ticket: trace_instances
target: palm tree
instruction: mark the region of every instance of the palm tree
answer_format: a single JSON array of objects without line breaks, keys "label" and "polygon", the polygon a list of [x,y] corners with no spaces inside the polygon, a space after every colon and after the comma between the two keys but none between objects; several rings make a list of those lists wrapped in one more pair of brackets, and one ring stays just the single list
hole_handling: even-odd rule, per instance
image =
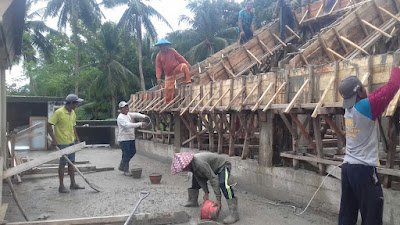
[{"label": "palm tree", "polygon": [[121,93],[126,96],[130,90],[129,89],[128,84],[133,80],[134,84],[139,85],[139,78],[135,75],[121,63],[122,61],[121,53],[124,51],[121,42],[121,33],[115,23],[107,22],[101,26],[101,30],[96,34],[95,39],[90,35],[87,36],[89,46],[88,51],[94,58],[94,62],[89,66],[94,66],[101,72],[92,83],[90,90],[91,93],[95,92],[98,96],[100,92],[102,95],[111,97],[112,113],[113,118],[116,118],[116,102],[117,94]]},{"label": "palm tree", "polygon": [[80,40],[78,35],[80,30],[78,25],[82,25],[90,29],[94,30],[100,23],[101,18],[102,14],[99,4],[97,4],[96,0],[50,0],[47,5],[44,15],[45,18],[50,17],[58,17],[58,21],[57,25],[59,30],[65,29],[68,22],[71,26],[72,30],[73,41],[76,49],[75,52],[75,94],[78,95],[79,91],[79,44]]},{"label": "palm tree", "polygon": [[146,91],[145,87],[143,71],[142,62],[142,33],[143,35],[142,25],[150,36],[153,42],[157,40],[157,33],[151,21],[151,17],[155,17],[164,23],[172,29],[170,25],[166,19],[158,12],[154,8],[149,5],[145,4],[142,0],[130,0],[126,1],[122,0],[122,2],[127,2],[128,8],[123,14],[119,22],[119,26],[123,27],[127,32],[136,34],[137,45],[138,47],[139,67],[139,71],[141,82],[141,91]]},{"label": "palm tree", "polygon": [[[49,62],[51,61],[51,54],[53,51],[54,47],[51,41],[46,38],[45,33],[49,33],[53,35],[61,34],[53,29],[48,27],[43,21],[34,20],[35,17],[40,17],[39,11],[29,13],[31,9],[32,5],[37,0],[28,0],[26,3],[26,11],[24,32],[22,42],[22,46],[21,50],[24,63],[28,64],[32,62],[36,64],[41,60],[38,59],[44,59],[44,61]],[[34,83],[34,79],[28,75],[31,73],[26,73],[29,77],[29,88],[31,94],[36,95],[36,91]]]},{"label": "palm tree", "polygon": [[216,0],[212,1],[208,0],[190,0],[187,6],[194,15],[193,19],[183,14],[180,17],[180,22],[186,22],[192,26],[193,35],[198,37],[193,47],[185,55],[189,60],[191,62],[197,62],[202,60],[222,49],[237,39],[237,29],[235,25],[237,22],[237,15],[240,9],[240,5],[231,1],[225,0]]}]

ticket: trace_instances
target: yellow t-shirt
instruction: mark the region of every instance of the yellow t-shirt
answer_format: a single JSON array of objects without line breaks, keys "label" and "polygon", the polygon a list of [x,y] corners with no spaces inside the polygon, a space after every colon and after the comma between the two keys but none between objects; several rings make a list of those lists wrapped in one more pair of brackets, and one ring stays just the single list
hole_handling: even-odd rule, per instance
[{"label": "yellow t-shirt", "polygon": [[74,126],[76,126],[76,115],[73,109],[70,114],[66,109],[64,105],[63,107],[55,111],[55,112],[48,122],[53,125],[54,125],[55,133],[55,138],[57,142],[58,145],[65,145],[72,144],[75,140]]}]

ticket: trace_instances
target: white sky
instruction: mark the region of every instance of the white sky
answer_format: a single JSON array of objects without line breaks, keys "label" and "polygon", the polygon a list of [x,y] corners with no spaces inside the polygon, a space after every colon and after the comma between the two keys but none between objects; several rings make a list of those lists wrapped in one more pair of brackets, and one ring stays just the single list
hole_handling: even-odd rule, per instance
[{"label": "white sky", "polygon": [[[162,15],[170,24],[174,30],[183,30],[189,28],[188,24],[183,23],[180,25],[178,25],[179,17],[181,15],[187,15],[191,16],[191,12],[185,8],[186,4],[184,0],[152,0],[147,3],[150,5]],[[13,83],[17,83],[17,86],[22,86],[28,83],[23,74],[22,65],[14,65],[11,70],[6,71],[6,81],[8,84]],[[110,9],[102,9],[107,21],[112,21],[117,23],[125,10],[128,6],[121,6]],[[153,22],[155,26],[159,39],[165,37],[167,33],[172,32],[172,30],[162,22],[155,18],[154,17]],[[57,29],[57,19],[48,19],[46,22],[48,26]],[[33,10],[45,7],[46,3],[42,2],[38,2],[33,8]],[[239,3],[245,0],[234,0]]]}]

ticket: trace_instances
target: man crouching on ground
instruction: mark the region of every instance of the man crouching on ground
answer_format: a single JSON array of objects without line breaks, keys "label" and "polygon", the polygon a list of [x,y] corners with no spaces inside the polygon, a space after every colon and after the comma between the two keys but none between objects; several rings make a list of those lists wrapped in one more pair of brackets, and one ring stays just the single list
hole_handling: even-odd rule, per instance
[{"label": "man crouching on ground", "polygon": [[122,151],[122,158],[118,170],[123,171],[125,176],[133,176],[129,169],[129,163],[130,161],[136,153],[135,140],[135,128],[143,127],[147,126],[147,123],[141,122],[133,123],[131,120],[137,118],[144,119],[149,117],[145,115],[140,113],[133,113],[129,112],[129,106],[125,101],[121,101],[119,104],[120,113],[117,119],[118,129],[118,139],[120,147]]},{"label": "man crouching on ground", "polygon": [[221,189],[226,199],[230,213],[222,222],[226,224],[231,224],[236,222],[239,220],[238,207],[238,202],[233,190],[228,184],[231,168],[231,163],[224,158],[223,156],[208,152],[204,152],[195,154],[186,152],[182,153],[176,153],[174,156],[171,167],[171,174],[175,174],[184,171],[193,172],[192,181],[192,187],[188,189],[189,200],[185,207],[198,207],[198,197],[200,187],[205,192],[203,199],[204,201],[209,200],[209,192],[207,182],[209,180],[217,199],[216,204],[220,210],[221,208]]},{"label": "man crouching on ground", "polygon": [[[56,146],[60,149],[63,149],[79,143],[80,141],[75,128],[76,124],[76,115],[74,110],[78,107],[79,103],[84,100],[79,98],[75,95],[71,94],[66,97],[65,101],[65,105],[61,108],[55,111],[53,115],[48,122],[48,132],[52,139],[52,145]],[[59,191],[61,193],[66,193],[70,192],[65,187],[63,182],[65,165],[67,164],[67,160],[61,157],[59,161],[59,167],[58,171],[59,177],[59,184],[60,182]],[[68,164],[68,173],[70,176],[70,189],[85,189],[84,188],[75,183],[74,168],[72,165]],[[75,152],[67,156],[72,163],[76,162],[75,161]],[[54,134],[52,126],[54,126],[55,133]]]}]

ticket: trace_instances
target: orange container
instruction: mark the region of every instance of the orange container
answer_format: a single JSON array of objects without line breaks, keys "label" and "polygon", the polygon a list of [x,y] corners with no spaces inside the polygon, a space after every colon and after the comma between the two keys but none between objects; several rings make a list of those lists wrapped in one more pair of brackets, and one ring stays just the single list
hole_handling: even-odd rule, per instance
[{"label": "orange container", "polygon": [[219,214],[219,210],[217,206],[215,206],[215,203],[211,201],[207,200],[206,200],[203,205],[201,211],[201,217],[202,221],[204,219],[215,220],[218,218]]}]

